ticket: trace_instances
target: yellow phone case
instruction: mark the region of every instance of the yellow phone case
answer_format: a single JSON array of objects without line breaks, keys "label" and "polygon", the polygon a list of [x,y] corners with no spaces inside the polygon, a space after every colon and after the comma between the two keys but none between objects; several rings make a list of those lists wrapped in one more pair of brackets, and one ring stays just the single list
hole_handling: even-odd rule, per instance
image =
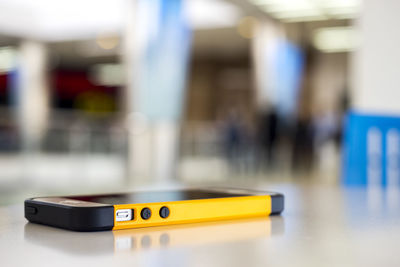
[{"label": "yellow phone case", "polygon": [[[247,196],[220,198],[204,199],[164,202],[140,204],[130,204],[114,205],[114,225],[113,230],[134,228],[154,226],[189,223],[209,221],[215,221],[241,218],[267,216],[272,212],[271,203],[271,196],[267,195],[255,195],[253,196]],[[126,209],[133,210],[133,216],[132,220],[124,221],[116,221],[116,215],[117,211]],[[147,219],[143,219],[141,215],[141,211],[146,208],[150,209],[152,215]],[[169,211],[168,217],[164,218],[159,214],[162,207],[167,207]]]}]

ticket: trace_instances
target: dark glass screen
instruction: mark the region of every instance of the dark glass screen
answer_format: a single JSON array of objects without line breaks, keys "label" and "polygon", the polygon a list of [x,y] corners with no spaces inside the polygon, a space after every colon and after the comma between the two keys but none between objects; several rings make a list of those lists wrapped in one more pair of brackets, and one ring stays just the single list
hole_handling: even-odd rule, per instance
[{"label": "dark glass screen", "polygon": [[77,200],[86,201],[105,204],[125,204],[146,203],[163,202],[188,200],[217,198],[230,197],[245,196],[250,194],[241,194],[222,192],[217,191],[195,190],[183,190],[181,191],[171,191],[149,192],[138,192],[126,194],[99,195],[87,196],[81,196],[65,197],[67,198]]}]

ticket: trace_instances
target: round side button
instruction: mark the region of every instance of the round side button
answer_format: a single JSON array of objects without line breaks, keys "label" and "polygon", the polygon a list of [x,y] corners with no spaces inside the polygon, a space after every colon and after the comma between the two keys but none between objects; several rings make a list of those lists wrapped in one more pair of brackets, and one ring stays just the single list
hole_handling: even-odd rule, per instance
[{"label": "round side button", "polygon": [[151,210],[148,208],[143,208],[141,211],[141,218],[145,220],[149,219],[151,216]]},{"label": "round side button", "polygon": [[167,218],[169,216],[170,212],[169,208],[164,206],[164,207],[161,208],[159,212],[160,217],[163,218]]}]

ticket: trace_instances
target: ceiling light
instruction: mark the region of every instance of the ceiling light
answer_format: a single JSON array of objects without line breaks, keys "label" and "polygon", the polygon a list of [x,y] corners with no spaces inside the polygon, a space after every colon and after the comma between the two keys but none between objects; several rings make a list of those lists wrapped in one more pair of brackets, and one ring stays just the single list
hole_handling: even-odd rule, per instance
[{"label": "ceiling light", "polygon": [[186,15],[190,25],[194,29],[205,29],[220,28],[235,27],[242,16],[241,10],[235,5],[226,1],[222,0],[191,0],[189,1],[185,1],[185,9],[188,15]]},{"label": "ceiling light", "polygon": [[319,50],[323,52],[329,53],[336,52],[346,52],[354,50],[357,46],[359,42],[357,36],[357,34],[353,27],[331,27],[327,28],[321,28],[313,32],[313,45]]},{"label": "ceiling light", "polygon": [[256,28],[258,23],[258,20],[254,17],[250,16],[246,16],[241,19],[238,24],[238,29],[237,27],[238,32],[243,38],[250,39],[254,37],[256,32]]},{"label": "ceiling light", "polygon": [[361,0],[249,0],[250,2],[259,7],[259,8],[273,17],[283,21],[303,21],[316,20],[339,19],[353,18],[357,16],[361,4]]}]

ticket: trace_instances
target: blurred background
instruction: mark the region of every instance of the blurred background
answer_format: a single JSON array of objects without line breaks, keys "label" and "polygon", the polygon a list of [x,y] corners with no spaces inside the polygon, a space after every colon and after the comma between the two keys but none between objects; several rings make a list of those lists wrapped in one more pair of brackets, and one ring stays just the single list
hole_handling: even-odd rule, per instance
[{"label": "blurred background", "polygon": [[[122,189],[127,187],[181,184],[246,184],[256,181],[283,183],[319,183],[340,184],[346,177],[344,166],[351,160],[343,156],[342,146],[347,127],[345,117],[349,111],[396,115],[400,110],[397,72],[400,37],[396,30],[399,23],[396,12],[400,7],[396,1],[356,0],[61,0],[0,0],[0,203],[11,203],[21,195],[52,193],[71,194]],[[370,168],[380,169],[380,131],[375,127],[367,139],[372,145],[367,150],[378,157],[378,162]],[[390,133],[395,146],[399,146],[399,133],[396,129]],[[399,163],[396,157],[393,169],[397,172]],[[389,151],[397,157],[399,148]],[[356,157],[368,158],[360,152]]]}]

